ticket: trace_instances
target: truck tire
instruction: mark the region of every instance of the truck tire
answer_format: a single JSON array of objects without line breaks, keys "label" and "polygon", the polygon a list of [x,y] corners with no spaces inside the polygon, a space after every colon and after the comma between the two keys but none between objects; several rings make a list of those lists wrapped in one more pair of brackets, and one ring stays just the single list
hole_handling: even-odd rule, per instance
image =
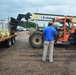
[{"label": "truck tire", "polygon": [[43,46],[41,38],[42,38],[42,32],[37,32],[39,31],[35,32],[34,32],[30,35],[29,40],[30,45],[34,48],[42,48]]},{"label": "truck tire", "polygon": [[11,39],[13,45],[14,43],[15,45],[16,41],[15,37],[12,37]]},{"label": "truck tire", "polygon": [[11,38],[5,41],[5,45],[6,47],[10,47],[12,44]]},{"label": "truck tire", "polygon": [[76,36],[75,33],[71,33],[69,39],[68,40],[70,44],[75,44],[76,40],[76,38],[75,40]]},{"label": "truck tire", "polygon": [[75,39],[72,37],[70,37],[69,40],[68,40],[70,44],[75,44]]}]

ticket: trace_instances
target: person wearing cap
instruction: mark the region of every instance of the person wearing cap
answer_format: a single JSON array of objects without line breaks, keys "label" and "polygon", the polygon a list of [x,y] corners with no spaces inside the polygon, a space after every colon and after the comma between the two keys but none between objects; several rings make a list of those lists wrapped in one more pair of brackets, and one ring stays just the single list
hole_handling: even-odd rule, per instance
[{"label": "person wearing cap", "polygon": [[54,46],[54,42],[57,42],[57,32],[55,28],[53,27],[51,22],[49,22],[47,27],[45,29],[44,27],[42,38],[42,43],[44,43],[43,49],[43,53],[42,60],[45,61],[46,61],[47,52],[48,48],[50,50],[49,55],[49,61],[52,62],[53,60],[53,54]]}]

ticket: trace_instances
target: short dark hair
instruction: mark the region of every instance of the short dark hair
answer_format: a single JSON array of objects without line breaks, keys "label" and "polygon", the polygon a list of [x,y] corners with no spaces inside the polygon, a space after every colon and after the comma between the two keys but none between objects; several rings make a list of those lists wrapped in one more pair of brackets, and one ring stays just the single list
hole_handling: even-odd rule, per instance
[{"label": "short dark hair", "polygon": [[52,26],[52,22],[50,22],[49,21],[48,26]]}]

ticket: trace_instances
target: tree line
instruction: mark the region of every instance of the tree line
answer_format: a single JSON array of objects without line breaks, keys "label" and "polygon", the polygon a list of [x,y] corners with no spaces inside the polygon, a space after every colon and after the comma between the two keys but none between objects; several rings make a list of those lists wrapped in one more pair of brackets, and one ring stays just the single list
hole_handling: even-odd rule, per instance
[{"label": "tree line", "polygon": [[[19,26],[21,26],[27,28],[36,28],[36,23],[32,22],[29,22],[25,21],[27,22],[21,21],[19,22]],[[37,26],[38,28],[38,25]]]}]

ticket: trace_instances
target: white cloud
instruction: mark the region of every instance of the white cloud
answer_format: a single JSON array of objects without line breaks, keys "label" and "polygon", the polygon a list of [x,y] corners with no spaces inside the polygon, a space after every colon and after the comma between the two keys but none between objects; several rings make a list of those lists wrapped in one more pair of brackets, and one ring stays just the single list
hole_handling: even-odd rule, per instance
[{"label": "white cloud", "polygon": [[29,12],[33,13],[38,11],[40,13],[57,14],[70,15],[76,15],[76,0],[46,0],[48,1],[44,0],[9,0],[11,1],[7,0],[0,0],[0,19],[3,19],[7,17],[8,16],[12,17],[11,16],[17,17],[17,15],[22,13],[25,14]]}]

